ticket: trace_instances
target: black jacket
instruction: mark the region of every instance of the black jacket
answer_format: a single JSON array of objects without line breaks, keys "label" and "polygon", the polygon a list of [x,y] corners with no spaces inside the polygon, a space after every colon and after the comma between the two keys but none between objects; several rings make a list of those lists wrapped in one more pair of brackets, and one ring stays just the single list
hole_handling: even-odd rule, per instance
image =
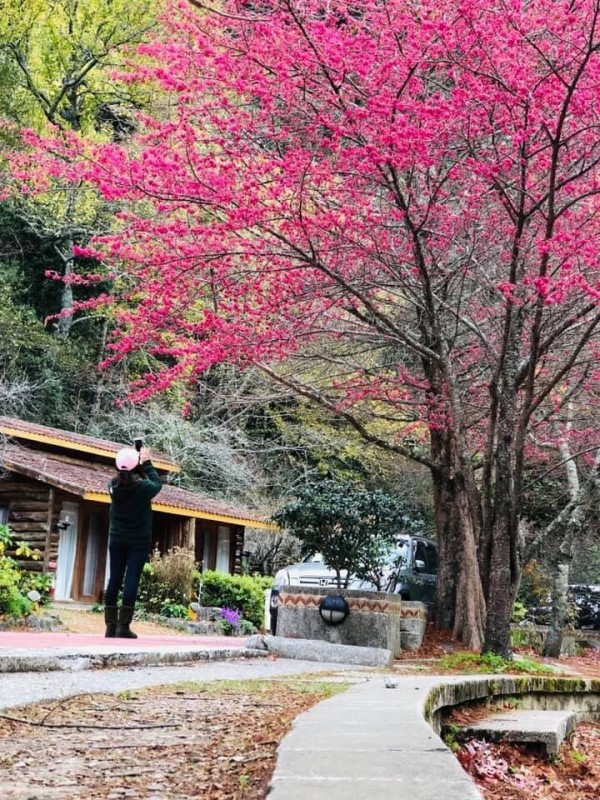
[{"label": "black jacket", "polygon": [[119,486],[114,478],[109,482],[109,491],[111,498],[109,535],[111,543],[123,543],[144,546],[150,546],[152,538],[152,519],[151,500],[158,494],[162,487],[158,473],[149,460],[141,466],[145,477],[129,486]]}]

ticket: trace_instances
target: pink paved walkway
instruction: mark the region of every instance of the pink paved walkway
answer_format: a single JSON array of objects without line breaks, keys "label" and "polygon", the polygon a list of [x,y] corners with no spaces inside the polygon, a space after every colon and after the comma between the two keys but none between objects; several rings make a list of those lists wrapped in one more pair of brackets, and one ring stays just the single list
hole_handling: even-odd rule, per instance
[{"label": "pink paved walkway", "polygon": [[49,648],[80,649],[102,646],[121,648],[125,647],[146,649],[147,648],[182,650],[202,648],[207,649],[221,649],[244,648],[246,639],[242,637],[183,636],[163,635],[139,635],[137,639],[107,638],[99,634],[84,634],[60,632],[12,631],[0,631],[0,652],[3,648],[36,650]]}]

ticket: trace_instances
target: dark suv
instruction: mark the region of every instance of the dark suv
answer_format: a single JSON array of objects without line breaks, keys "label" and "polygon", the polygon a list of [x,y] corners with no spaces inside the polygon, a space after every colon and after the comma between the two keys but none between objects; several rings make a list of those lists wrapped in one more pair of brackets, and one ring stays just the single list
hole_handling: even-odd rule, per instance
[{"label": "dark suv", "polygon": [[[381,573],[370,581],[353,579],[349,582],[348,589],[365,589],[371,591],[387,591],[400,594],[403,599],[423,602],[431,606],[434,602],[438,564],[438,550],[435,542],[422,537],[404,535],[397,538],[396,546],[391,548],[385,560]],[[271,592],[269,608],[271,633],[275,633],[276,627],[278,598],[280,590],[289,586],[313,587],[336,586],[336,572],[326,566],[320,553],[307,557],[301,562],[289,566],[277,572]]]}]

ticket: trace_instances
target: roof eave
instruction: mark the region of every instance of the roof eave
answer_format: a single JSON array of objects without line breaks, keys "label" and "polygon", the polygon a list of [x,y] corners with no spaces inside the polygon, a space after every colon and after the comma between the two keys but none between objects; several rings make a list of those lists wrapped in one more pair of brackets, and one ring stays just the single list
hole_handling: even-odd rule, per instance
[{"label": "roof eave", "polygon": [[[192,518],[202,519],[270,530],[280,530],[274,523],[244,517],[177,506],[153,500],[152,507],[154,511]],[[110,503],[110,495],[106,492],[97,492],[87,491],[82,494],[83,499],[97,502]]]},{"label": "roof eave", "polygon": [[[35,432],[24,431],[18,428],[13,428],[7,425],[2,425],[2,432],[6,435],[15,438],[21,438],[41,443],[65,448],[113,459],[117,453],[111,448],[104,448],[100,446],[79,443],[75,443],[56,437]],[[178,473],[182,469],[177,465],[153,456],[152,463],[158,469],[162,469],[169,472]]]},{"label": "roof eave", "polygon": [[[154,501],[152,505],[153,509],[159,512],[167,513],[188,518],[194,518],[275,531],[279,530],[278,526],[271,522],[223,513],[213,512],[173,505]],[[27,476],[35,480],[42,481],[56,488],[61,489],[89,501],[110,504],[110,498],[108,491],[97,491],[87,490],[79,485],[46,474],[42,474],[37,470],[6,458],[2,458],[3,466],[7,469]]]},{"label": "roof eave", "polygon": [[50,485],[81,497],[85,497],[85,491],[82,487],[55,477],[42,474],[37,470],[33,468],[29,468],[18,462],[14,462],[6,458],[2,458],[2,466],[6,469]]}]

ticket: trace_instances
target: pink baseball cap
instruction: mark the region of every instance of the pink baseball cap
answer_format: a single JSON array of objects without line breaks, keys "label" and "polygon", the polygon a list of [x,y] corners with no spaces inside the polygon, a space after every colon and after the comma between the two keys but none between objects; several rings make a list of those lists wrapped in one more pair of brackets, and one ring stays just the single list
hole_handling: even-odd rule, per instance
[{"label": "pink baseball cap", "polygon": [[131,448],[123,448],[116,454],[116,465],[118,470],[125,471],[130,471],[136,468],[139,464],[139,453],[135,450]]}]

